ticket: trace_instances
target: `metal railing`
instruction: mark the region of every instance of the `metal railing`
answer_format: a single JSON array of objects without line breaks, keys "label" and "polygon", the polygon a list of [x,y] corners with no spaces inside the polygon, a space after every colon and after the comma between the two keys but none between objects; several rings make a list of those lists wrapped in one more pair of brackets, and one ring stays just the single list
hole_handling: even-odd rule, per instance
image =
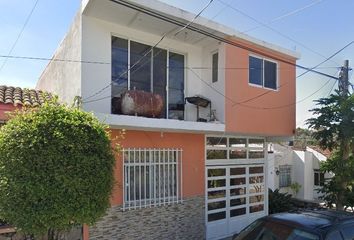
[{"label": "metal railing", "polygon": [[159,206],[164,205],[177,203],[182,201],[182,149],[172,149],[168,148],[164,149],[131,148],[127,149],[123,149],[123,164],[124,168],[123,175],[123,183],[124,181],[123,193],[124,197],[123,210],[127,210],[145,207]]}]

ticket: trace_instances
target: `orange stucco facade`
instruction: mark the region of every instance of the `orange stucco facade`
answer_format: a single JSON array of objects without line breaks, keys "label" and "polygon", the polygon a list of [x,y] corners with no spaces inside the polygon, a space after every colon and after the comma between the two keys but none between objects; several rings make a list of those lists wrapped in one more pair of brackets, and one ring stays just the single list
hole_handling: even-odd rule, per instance
[{"label": "orange stucco facade", "polygon": [[[204,196],[205,186],[205,165],[204,161],[205,157],[204,144],[205,138],[204,134],[176,133],[159,132],[135,131],[127,130],[124,135],[124,139],[113,141],[112,145],[118,142],[121,144],[122,148],[179,148],[183,150],[183,159],[182,166],[183,177],[182,175],[183,183],[183,198],[198,196]],[[117,155],[115,174],[116,183],[111,201],[112,206],[123,204],[123,191],[122,187],[123,175],[123,164],[121,156]],[[112,140],[121,135],[119,130],[111,130]]]},{"label": "orange stucco facade", "polygon": [[[232,99],[232,101],[225,100],[225,112],[226,132],[249,135],[274,136],[290,136],[294,135],[295,127],[295,120],[296,108],[295,104],[296,98],[296,86],[295,77],[296,71],[295,67],[296,59],[281,53],[258,46],[242,40],[233,40],[238,44],[254,50],[257,54],[247,50],[229,45],[225,45],[225,68],[228,69],[225,73],[225,92],[227,99]],[[278,72],[278,90],[272,90],[249,84],[249,57],[250,55],[259,57],[277,62]],[[253,100],[248,100],[258,95],[263,95]]]}]

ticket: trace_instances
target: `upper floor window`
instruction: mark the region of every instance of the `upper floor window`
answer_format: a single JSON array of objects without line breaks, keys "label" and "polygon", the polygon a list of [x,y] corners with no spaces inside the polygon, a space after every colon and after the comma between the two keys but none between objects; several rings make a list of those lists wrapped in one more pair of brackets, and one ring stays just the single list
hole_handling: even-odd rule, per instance
[{"label": "upper floor window", "polygon": [[212,82],[214,83],[218,81],[218,61],[219,55],[217,51],[216,53],[212,54]]},{"label": "upper floor window", "polygon": [[277,63],[272,61],[267,60],[265,59],[252,56],[249,56],[249,83],[272,89],[277,90]]},{"label": "upper floor window", "polygon": [[163,109],[160,115],[155,117],[177,119],[184,120],[184,87],[185,75],[184,71],[185,65],[185,60],[183,55],[159,48],[155,48],[151,49],[152,46],[133,41],[112,36],[112,86],[111,90],[112,98],[112,114],[121,114],[121,96],[128,90],[139,90],[159,95],[162,99]]}]

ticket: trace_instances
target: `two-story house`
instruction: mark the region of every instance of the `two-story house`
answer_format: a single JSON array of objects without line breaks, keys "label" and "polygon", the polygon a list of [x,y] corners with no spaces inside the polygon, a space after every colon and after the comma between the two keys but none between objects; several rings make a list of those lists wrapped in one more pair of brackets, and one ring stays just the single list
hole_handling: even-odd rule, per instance
[{"label": "two-story house", "polygon": [[196,15],[154,0],[83,0],[81,7],[69,31],[53,56],[54,60],[49,63],[38,81],[37,88],[56,93],[64,101],[71,103],[75,96],[81,96],[83,109],[92,112],[110,127],[113,137],[119,136],[122,129],[126,129],[124,139],[119,140],[123,149],[117,160],[115,175],[117,183],[114,190],[109,211],[95,226],[85,227],[85,239],[202,239],[219,239],[239,231],[254,220],[267,214],[268,208],[266,169],[267,142],[276,139],[285,140],[293,136],[295,129],[295,65],[298,54],[240,33],[203,17],[198,17],[190,24]]}]

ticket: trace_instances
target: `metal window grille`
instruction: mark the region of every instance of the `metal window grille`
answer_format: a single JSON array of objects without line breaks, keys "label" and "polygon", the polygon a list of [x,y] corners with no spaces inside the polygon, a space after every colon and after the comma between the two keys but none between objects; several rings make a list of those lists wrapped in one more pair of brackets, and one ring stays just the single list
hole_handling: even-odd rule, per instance
[{"label": "metal window grille", "polygon": [[177,203],[182,201],[182,149],[151,149],[131,148],[129,149],[123,149],[123,155],[124,171],[123,175],[124,187],[124,199],[123,210],[140,208],[144,207],[159,206],[169,204]]},{"label": "metal window grille", "polygon": [[291,184],[291,166],[289,165],[280,165],[279,168],[279,187],[289,187]]}]

